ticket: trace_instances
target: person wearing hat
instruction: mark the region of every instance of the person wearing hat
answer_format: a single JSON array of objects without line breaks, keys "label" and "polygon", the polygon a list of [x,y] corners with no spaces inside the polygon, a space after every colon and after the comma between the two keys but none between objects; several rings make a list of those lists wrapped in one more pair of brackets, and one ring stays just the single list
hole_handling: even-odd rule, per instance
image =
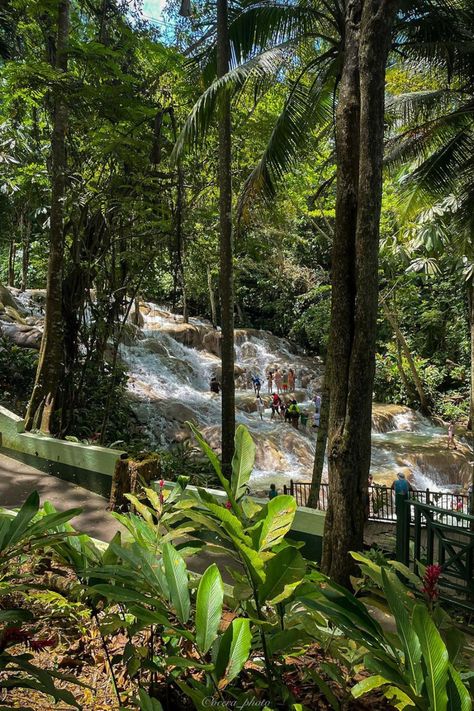
[{"label": "person wearing hat", "polygon": [[403,496],[403,498],[407,499],[411,491],[413,491],[413,487],[411,485],[406,479],[404,472],[400,471],[397,474],[397,478],[392,484],[392,490],[394,490],[396,496],[399,495]]}]

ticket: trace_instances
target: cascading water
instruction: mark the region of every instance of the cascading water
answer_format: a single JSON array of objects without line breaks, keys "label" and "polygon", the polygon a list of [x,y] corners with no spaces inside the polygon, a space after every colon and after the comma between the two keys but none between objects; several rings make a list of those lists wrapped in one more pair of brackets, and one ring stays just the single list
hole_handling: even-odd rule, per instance
[{"label": "cascading water", "polygon": [[[209,381],[212,374],[220,375],[220,335],[208,321],[193,318],[185,325],[182,318],[152,304],[142,304],[140,310],[143,321],[141,329],[128,324],[126,344],[120,347],[120,356],[129,373],[129,395],[137,418],[152,447],[162,446],[188,438],[190,434],[185,422],[191,419],[201,428],[212,445],[218,449],[220,436],[221,399],[209,391]],[[308,481],[311,475],[315,444],[315,430],[298,431],[277,419],[272,422],[268,408],[262,422],[256,411],[254,391],[247,386],[251,374],[259,374],[263,380],[268,369],[295,369],[297,376],[295,397],[310,417],[315,410],[310,398],[321,389],[322,362],[295,353],[288,342],[268,332],[248,329],[236,331],[236,418],[249,428],[257,446],[256,463],[252,487],[254,491],[265,490],[272,481],[280,488],[291,479]],[[373,404],[372,470],[376,482],[390,484],[397,470],[402,469],[416,488],[429,488],[433,491],[465,488],[471,480],[472,451],[466,442],[457,440],[457,450],[447,450],[446,430],[405,406]],[[25,346],[41,337],[44,293],[40,290],[18,293],[14,289],[14,295],[27,314],[24,325],[13,324],[5,313],[0,324],[4,330],[15,329],[16,338],[22,338]],[[266,381],[262,387],[262,395],[268,406],[270,400]]]},{"label": "cascading water", "polygon": [[[129,389],[137,415],[152,445],[164,445],[173,441],[181,441],[190,435],[184,421],[195,420],[213,446],[219,446],[221,405],[220,396],[209,392],[209,380],[213,373],[220,374],[219,335],[208,322],[192,318],[187,326],[180,318],[150,303],[142,309],[144,322],[138,338],[130,345],[121,347],[120,355],[130,371]],[[262,396],[269,406],[269,395],[264,375],[268,369],[293,367],[297,374],[296,397],[302,409],[311,416],[314,411],[311,398],[321,387],[322,365],[320,361],[295,354],[288,342],[269,333],[250,329],[236,331],[236,419],[249,428],[257,446],[256,467],[252,481],[252,490],[261,491],[273,481],[279,487],[291,480],[310,480],[315,444],[315,430],[298,431],[279,420],[270,420],[270,410],[266,410],[263,422],[257,413],[254,392],[245,386],[252,374],[257,374],[263,379]],[[373,413],[372,472],[376,482],[391,484],[397,470],[403,469],[416,488],[445,489],[470,482],[470,450],[467,444],[460,442],[456,451],[446,449],[446,431],[411,409],[401,406],[375,404]]]}]

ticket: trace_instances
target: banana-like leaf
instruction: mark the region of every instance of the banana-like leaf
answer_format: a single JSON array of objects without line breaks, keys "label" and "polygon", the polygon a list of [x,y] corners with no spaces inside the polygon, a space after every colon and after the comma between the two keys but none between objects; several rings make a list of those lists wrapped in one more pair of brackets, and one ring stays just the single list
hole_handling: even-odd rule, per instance
[{"label": "banana-like leaf", "polygon": [[287,495],[279,495],[268,502],[259,515],[257,520],[261,521],[261,527],[259,534],[258,549],[261,551],[271,548],[279,543],[290,529],[296,512],[296,503],[294,497]]},{"label": "banana-like leaf", "polygon": [[239,674],[249,656],[252,638],[249,619],[245,618],[241,618],[233,620],[222,637],[221,637],[215,660],[215,671],[216,675],[219,680],[219,688],[223,688]]},{"label": "banana-like leaf", "polygon": [[232,468],[231,485],[234,496],[237,501],[244,496],[253,468],[255,460],[255,444],[247,428],[240,424],[236,430],[235,439],[235,446],[234,455],[232,461]]},{"label": "banana-like leaf", "polygon": [[2,525],[0,541],[0,551],[2,551],[8,546],[12,546],[21,539],[29,524],[39,510],[39,497],[38,492],[33,491],[21,507],[16,516],[12,518],[8,517],[8,525]]},{"label": "banana-like leaf", "polygon": [[306,568],[305,562],[300,552],[296,549],[288,547],[278,552],[265,566],[265,583],[260,587],[259,592],[260,602],[270,601],[276,604],[290,595],[297,584],[303,579]]},{"label": "banana-like leaf", "polygon": [[189,426],[199,446],[211,463],[221,484],[226,492],[230,500],[232,501],[233,497],[230,485],[228,480],[224,475],[218,457],[202,436],[198,429],[190,422],[185,423]]},{"label": "banana-like leaf", "polygon": [[362,680],[352,687],[351,693],[354,698],[359,698],[364,695],[387,684],[390,684],[391,682],[380,675],[373,675]]},{"label": "banana-like leaf", "polygon": [[382,574],[383,586],[387,599],[390,608],[395,620],[398,633],[401,641],[405,659],[405,667],[411,678],[411,683],[417,694],[420,694],[424,682],[421,664],[421,660],[422,652],[419,639],[413,627],[407,611],[400,596],[400,592],[396,587],[392,579],[396,576],[392,573],[388,573],[382,567]]},{"label": "banana-like leaf", "polygon": [[426,670],[425,682],[430,704],[430,711],[446,711],[448,699],[446,686],[448,682],[449,658],[448,651],[426,608],[424,605],[416,605],[413,614],[413,626],[420,642],[424,662]]},{"label": "banana-like leaf", "polygon": [[472,711],[472,703],[470,693],[462,681],[458,671],[454,668],[453,664],[449,664],[449,679],[447,688],[448,692],[448,711]]},{"label": "banana-like leaf", "polygon": [[196,608],[196,618],[195,622],[196,630],[196,643],[198,647],[203,654],[207,653],[216,638],[221,618],[224,593],[224,589],[222,579],[219,570],[215,564],[212,564],[204,573],[200,581],[197,593]]},{"label": "banana-like leaf", "polygon": [[188,575],[185,562],[177,550],[169,543],[165,543],[163,547],[163,559],[166,577],[169,588],[171,601],[176,612],[178,618],[183,624],[188,621],[190,613],[190,598],[188,584]]},{"label": "banana-like leaf", "polygon": [[390,700],[392,706],[399,711],[403,711],[407,708],[413,709],[416,705],[415,703],[404,691],[397,687],[393,686],[386,686],[384,692],[384,696]]}]

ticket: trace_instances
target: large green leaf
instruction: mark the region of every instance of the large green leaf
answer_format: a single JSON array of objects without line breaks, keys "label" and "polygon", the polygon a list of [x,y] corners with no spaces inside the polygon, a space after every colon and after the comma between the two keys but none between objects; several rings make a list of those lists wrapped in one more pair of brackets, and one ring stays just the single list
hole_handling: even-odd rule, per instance
[{"label": "large green leaf", "polygon": [[4,550],[7,546],[12,546],[21,539],[31,521],[37,513],[39,509],[39,497],[38,492],[33,491],[24,503],[15,517],[10,519],[8,526],[2,527],[0,545],[0,551]]},{"label": "large green leaf", "polygon": [[252,472],[255,460],[255,445],[246,427],[240,424],[237,428],[235,436],[235,446],[234,455],[232,461],[232,469],[231,484],[233,493],[236,500],[238,500],[245,494],[248,482]]},{"label": "large green leaf", "polygon": [[293,522],[296,511],[296,502],[294,497],[286,495],[280,495],[268,502],[258,517],[259,522],[254,528],[259,531],[258,550],[263,551],[269,549],[278,544],[290,529]]},{"label": "large green leaf", "polygon": [[165,543],[163,547],[163,559],[166,577],[169,588],[171,601],[176,612],[178,618],[183,624],[188,621],[190,613],[190,598],[188,584],[188,577],[186,565],[183,559],[177,550],[169,543]]},{"label": "large green leaf", "polygon": [[207,653],[216,638],[221,618],[224,592],[223,582],[217,566],[213,563],[204,573],[198,586],[196,605],[196,643],[198,647],[203,654]]},{"label": "large green leaf", "polygon": [[472,704],[471,697],[468,690],[463,683],[459,674],[452,664],[449,664],[449,679],[447,688],[448,692],[448,711],[472,711]]},{"label": "large green leaf", "polygon": [[423,675],[421,667],[421,658],[422,654],[421,649],[420,642],[414,630],[407,611],[400,596],[399,592],[393,583],[394,573],[387,573],[382,567],[382,575],[383,585],[389,606],[393,614],[396,623],[398,634],[402,643],[405,660],[405,666],[411,680],[411,683],[417,694],[420,694],[423,684]]},{"label": "large green leaf", "polygon": [[250,651],[252,636],[250,628],[250,621],[246,618],[234,619],[225,632],[221,637],[215,660],[215,669],[216,675],[219,680],[219,687],[223,688],[238,675],[248,658]]},{"label": "large green leaf", "polygon": [[369,677],[365,678],[352,687],[351,692],[352,696],[358,698],[365,694],[370,692],[392,682],[379,675],[374,675]]},{"label": "large green leaf", "polygon": [[287,547],[278,552],[275,556],[268,561],[265,567],[265,572],[266,576],[265,583],[260,587],[259,592],[260,602],[271,601],[275,603],[284,599],[290,595],[296,585],[301,581],[304,576],[306,568],[305,562],[301,554],[298,550],[291,547]]},{"label": "large green leaf", "polygon": [[199,446],[211,463],[221,484],[229,497],[229,499],[232,495],[229,482],[222,472],[221,465],[217,456],[208,443],[204,439],[199,431],[191,422],[187,422]]},{"label": "large green leaf", "polygon": [[448,682],[449,656],[447,649],[427,610],[424,605],[418,605],[414,608],[413,617],[413,625],[420,642],[424,662],[426,670],[425,682],[430,702],[430,711],[446,711],[448,699],[446,687]]}]

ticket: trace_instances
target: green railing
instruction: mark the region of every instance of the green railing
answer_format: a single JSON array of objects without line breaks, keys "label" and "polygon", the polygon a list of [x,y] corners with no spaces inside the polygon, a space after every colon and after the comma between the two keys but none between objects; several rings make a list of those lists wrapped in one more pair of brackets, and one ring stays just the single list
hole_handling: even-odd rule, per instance
[{"label": "green railing", "polygon": [[441,597],[474,611],[474,515],[454,511],[450,511],[448,517],[446,510],[433,505],[426,504],[415,500],[397,496],[397,546],[396,550],[397,560],[414,569],[418,561],[424,565],[439,564],[442,570],[440,578]]}]

